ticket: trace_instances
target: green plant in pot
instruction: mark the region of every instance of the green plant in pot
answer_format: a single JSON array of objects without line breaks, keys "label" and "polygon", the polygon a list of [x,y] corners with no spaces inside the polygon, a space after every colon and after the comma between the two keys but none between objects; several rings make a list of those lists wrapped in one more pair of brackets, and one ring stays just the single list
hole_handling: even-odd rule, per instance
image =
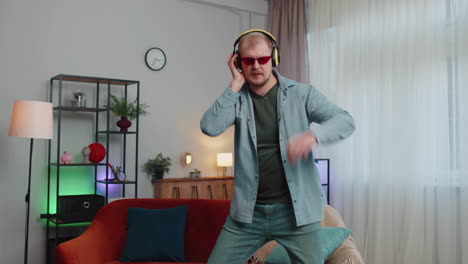
[{"label": "green plant in pot", "polygon": [[155,180],[162,179],[164,175],[164,173],[168,173],[170,170],[171,162],[171,158],[169,157],[165,157],[162,153],[158,153],[155,157],[154,159],[150,159],[143,165],[144,169],[152,178],[152,182]]},{"label": "green plant in pot", "polygon": [[114,114],[122,118],[117,122],[117,126],[119,127],[121,132],[127,132],[129,127],[133,124],[129,121],[135,119],[139,116],[143,116],[148,114],[147,110],[145,110],[149,107],[145,104],[137,104],[137,99],[132,102],[128,101],[125,97],[118,97],[111,95],[111,102],[109,108]]},{"label": "green plant in pot", "polygon": [[191,179],[192,178],[197,178],[201,177],[201,171],[195,168],[194,170],[189,173]]}]

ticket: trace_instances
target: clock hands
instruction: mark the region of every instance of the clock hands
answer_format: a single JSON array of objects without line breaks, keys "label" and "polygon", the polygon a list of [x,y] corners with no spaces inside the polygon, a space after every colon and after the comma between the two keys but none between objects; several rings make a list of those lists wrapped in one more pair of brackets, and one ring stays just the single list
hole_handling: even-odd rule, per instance
[{"label": "clock hands", "polygon": [[146,52],[145,56],[145,60],[146,66],[152,70],[157,71],[161,70],[166,64],[166,56],[164,52],[159,48],[153,47],[155,48],[151,48]]},{"label": "clock hands", "polygon": [[156,61],[160,62],[160,60],[156,58],[154,58],[153,62],[151,63],[152,67]]}]

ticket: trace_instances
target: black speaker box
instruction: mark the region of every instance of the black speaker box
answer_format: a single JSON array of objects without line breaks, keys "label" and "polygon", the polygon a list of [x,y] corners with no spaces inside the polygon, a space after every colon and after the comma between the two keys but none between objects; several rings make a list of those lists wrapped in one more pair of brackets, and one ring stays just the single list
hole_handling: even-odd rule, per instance
[{"label": "black speaker box", "polygon": [[98,195],[67,195],[63,196],[58,196],[58,202],[57,215],[59,223],[65,223],[88,222],[92,220],[100,208],[104,206],[105,202],[104,196]]}]

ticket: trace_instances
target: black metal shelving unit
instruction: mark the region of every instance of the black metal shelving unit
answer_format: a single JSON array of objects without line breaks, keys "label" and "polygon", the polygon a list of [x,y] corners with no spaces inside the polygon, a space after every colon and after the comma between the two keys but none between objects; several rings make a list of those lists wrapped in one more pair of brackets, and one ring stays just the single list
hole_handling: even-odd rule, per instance
[{"label": "black metal shelving unit", "polygon": [[[73,223],[61,224],[59,219],[57,219],[56,214],[51,213],[50,203],[51,197],[51,176],[52,170],[55,170],[55,188],[56,210],[58,210],[58,197],[60,194],[60,172],[62,167],[94,167],[94,194],[98,194],[98,184],[105,184],[105,190],[103,194],[106,205],[109,200],[109,185],[121,185],[122,197],[125,197],[125,189],[127,185],[133,185],[134,189],[134,197],[137,198],[138,190],[138,155],[139,119],[138,115],[132,126],[134,131],[124,132],[111,130],[110,125],[110,109],[100,105],[100,93],[103,92],[106,97],[107,105],[110,105],[111,92],[119,87],[123,88],[124,97],[127,98],[129,89],[136,89],[133,94],[136,98],[137,105],[139,105],[140,89],[140,81],[95,77],[60,74],[50,78],[49,101],[55,105],[54,110],[56,114],[57,125],[55,134],[53,139],[56,143],[56,156],[52,159],[52,139],[48,143],[48,162],[47,197],[47,212],[41,215],[41,218],[46,218],[47,250],[46,259],[47,263],[53,263],[53,255],[55,247],[58,243],[79,235],[88,227],[89,223]],[[81,163],[61,164],[60,162],[62,127],[63,112],[72,112],[89,113],[94,115],[94,142],[99,142],[99,136],[106,142],[100,142],[105,146],[107,154],[105,160],[97,164]],[[98,180],[98,167],[109,165],[109,151],[110,137],[122,137],[122,169],[127,175],[127,135],[135,137],[134,172],[132,180],[118,181],[111,176],[107,167],[105,170],[106,178]],[[95,98],[94,107],[77,107],[64,105],[63,91],[65,82],[76,83],[86,83],[95,84]],[[101,122],[105,122],[105,130],[99,130]],[[54,92],[58,92],[57,98],[54,103]],[[100,120],[100,113],[106,116]],[[68,231],[61,232],[62,227]],[[101,90],[103,85],[105,90]]]},{"label": "black metal shelving unit", "polygon": [[[317,165],[322,162],[326,164],[326,182],[322,182],[321,184],[324,189],[326,190],[327,202],[328,203],[330,203],[330,159],[315,159],[315,162]],[[318,175],[321,177],[322,177],[322,175]]]}]

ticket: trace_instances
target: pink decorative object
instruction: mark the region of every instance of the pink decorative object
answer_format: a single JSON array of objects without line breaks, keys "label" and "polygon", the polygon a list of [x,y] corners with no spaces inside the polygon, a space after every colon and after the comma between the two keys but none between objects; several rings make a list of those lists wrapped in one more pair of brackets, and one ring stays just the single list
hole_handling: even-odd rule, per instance
[{"label": "pink decorative object", "polygon": [[91,151],[89,155],[89,160],[94,163],[98,163],[104,159],[106,155],[106,150],[104,146],[102,144],[98,143],[93,143],[88,146]]},{"label": "pink decorative object", "polygon": [[70,153],[66,152],[64,152],[61,156],[61,160],[62,164],[70,164],[73,159]]}]

